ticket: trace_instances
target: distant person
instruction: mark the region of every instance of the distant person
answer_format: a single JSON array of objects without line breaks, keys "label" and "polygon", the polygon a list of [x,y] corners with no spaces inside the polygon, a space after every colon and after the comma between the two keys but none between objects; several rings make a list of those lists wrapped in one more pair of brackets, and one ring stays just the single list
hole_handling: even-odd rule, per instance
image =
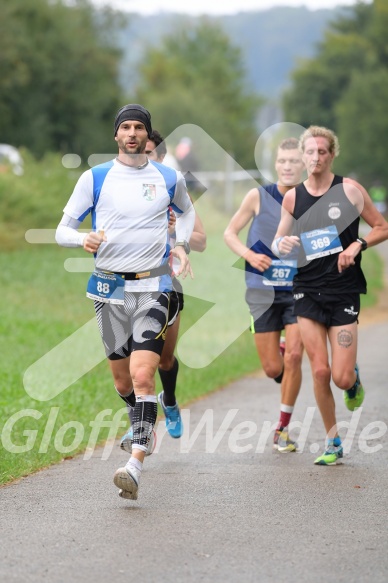
[{"label": "distant person", "polygon": [[[364,399],[364,389],[361,383],[357,361],[357,327],[360,310],[360,293],[366,293],[366,282],[361,266],[361,256],[368,248],[388,239],[388,223],[376,208],[364,187],[353,179],[339,176],[332,171],[332,164],[339,151],[338,139],[334,132],[324,127],[311,126],[300,137],[300,146],[308,176],[303,183],[287,192],[284,197],[282,216],[272,247],[275,254],[283,258],[296,247],[299,251],[298,271],[294,278],[293,288],[295,303],[294,311],[297,318],[303,342],[310,361],[314,385],[315,396],[326,431],[326,446],[324,452],[313,462],[318,465],[334,465],[342,460],[343,450],[337,427],[334,399],[330,384],[331,380],[342,390],[346,406],[351,412],[361,406]],[[364,239],[359,236],[360,215],[371,229]],[[331,351],[330,365],[327,342]]]},{"label": "distant person", "polygon": [[[89,281],[87,295],[93,299],[97,321],[117,392],[127,405],[133,407],[133,439],[131,456],[126,465],[115,472],[114,481],[121,497],[135,500],[138,496],[138,488],[144,460],[157,416],[157,398],[155,394],[155,375],[163,348],[169,316],[169,303],[172,286],[169,258],[170,249],[167,234],[169,208],[173,207],[178,217],[176,222],[177,242],[170,254],[180,262],[175,275],[193,274],[186,250],[194,226],[195,212],[181,173],[149,160],[145,153],[146,144],[152,133],[151,114],[140,104],[128,104],[117,112],[114,122],[114,137],[118,146],[118,155],[115,159],[86,171],[81,175],[65,208],[63,217],[57,229],[56,239],[59,244],[68,247],[82,246],[86,252],[95,254],[95,270]],[[86,234],[78,233],[79,225],[91,211],[93,231]]]},{"label": "distant person", "polygon": [[199,170],[199,165],[197,157],[193,149],[193,144],[191,138],[187,137],[183,137],[179,142],[175,150],[175,156],[181,170],[185,178],[188,190],[193,195],[202,194],[203,189],[201,184],[195,177],[195,172]]},{"label": "distant person", "polygon": [[[159,393],[158,400],[164,413],[167,432],[174,438],[181,438],[183,431],[183,425],[179,407],[176,400],[176,388],[179,363],[174,353],[177,344],[180,322],[180,314],[184,306],[184,299],[182,287],[177,278],[173,277],[173,290],[170,296],[169,319],[165,341],[158,367],[159,373],[163,388],[163,392]],[[164,138],[154,129],[146,145],[146,153],[149,158],[159,163],[165,163],[167,150]],[[190,253],[190,250],[202,252],[206,247],[206,236],[203,225],[196,212],[193,231],[186,251]],[[132,449],[133,431],[131,427],[121,440],[121,447],[130,453]],[[174,213],[171,209],[171,217],[169,230],[172,246],[176,240],[176,234],[175,230],[176,218]],[[146,454],[151,455],[155,445],[155,434],[153,434]]]},{"label": "distant person", "polygon": [[[277,149],[275,167],[278,179],[276,183],[251,189],[244,198],[239,209],[232,218],[224,234],[226,244],[239,256],[244,258],[246,263],[245,273],[247,289],[245,297],[251,314],[251,330],[254,334],[255,344],[263,369],[267,376],[281,384],[281,399],[279,420],[274,436],[273,446],[280,452],[291,452],[297,450],[297,444],[289,436],[288,428],[300,388],[302,375],[301,368],[303,348],[296,317],[293,313],[292,277],[296,270],[296,260],[282,266],[278,258],[269,249],[279,223],[283,198],[288,191],[300,182],[304,168],[297,140],[293,138],[282,140]],[[241,241],[238,235],[250,222],[250,226],[246,245]],[[285,332],[284,358],[279,349],[279,343],[283,328]],[[272,306],[267,307],[272,298],[273,290],[275,294]]]},{"label": "distant person", "polygon": [[157,130],[153,130],[151,137],[152,139],[148,140],[145,152],[150,160],[153,160],[162,163],[167,166],[171,167],[178,170],[180,169],[179,165],[175,157],[168,151],[167,146],[164,139],[161,135]]}]

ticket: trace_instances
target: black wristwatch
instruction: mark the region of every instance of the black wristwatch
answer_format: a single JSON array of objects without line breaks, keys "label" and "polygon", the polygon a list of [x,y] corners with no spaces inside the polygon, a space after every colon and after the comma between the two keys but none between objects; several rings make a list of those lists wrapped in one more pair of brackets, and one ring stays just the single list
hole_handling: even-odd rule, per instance
[{"label": "black wristwatch", "polygon": [[175,247],[178,246],[183,246],[184,249],[187,255],[190,253],[191,249],[189,243],[186,241],[179,241],[175,243]]},{"label": "black wristwatch", "polygon": [[367,249],[368,245],[367,241],[365,239],[361,238],[357,238],[357,240],[356,240],[361,246],[361,251],[365,251]]}]

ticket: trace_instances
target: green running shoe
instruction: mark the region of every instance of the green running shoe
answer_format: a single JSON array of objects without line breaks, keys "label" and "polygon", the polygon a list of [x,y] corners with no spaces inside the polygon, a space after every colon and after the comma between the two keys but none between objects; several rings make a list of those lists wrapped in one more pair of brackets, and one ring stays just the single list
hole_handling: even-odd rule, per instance
[{"label": "green running shoe", "polygon": [[364,400],[365,392],[360,380],[359,373],[359,369],[356,363],[355,370],[357,376],[356,380],[355,385],[352,389],[346,390],[343,393],[345,404],[348,410],[353,411],[361,406]]},{"label": "green running shoe", "polygon": [[331,444],[327,446],[327,447],[324,453],[314,461],[314,464],[319,465],[335,465],[341,463],[341,459],[343,458],[343,449],[342,445],[336,446]]}]

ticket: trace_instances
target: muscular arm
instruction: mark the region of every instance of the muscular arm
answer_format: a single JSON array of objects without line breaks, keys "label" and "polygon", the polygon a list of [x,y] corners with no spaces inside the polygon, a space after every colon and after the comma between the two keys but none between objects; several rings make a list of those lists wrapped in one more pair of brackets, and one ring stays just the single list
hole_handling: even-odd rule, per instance
[{"label": "muscular arm", "polygon": [[267,255],[255,252],[240,240],[239,235],[240,231],[259,213],[260,207],[260,194],[257,188],[252,188],[247,194],[243,200],[239,209],[232,218],[224,233],[224,238],[225,242],[232,251],[249,262],[250,265],[260,271],[265,271],[271,264],[271,258]]},{"label": "muscular arm", "polygon": [[[371,228],[368,234],[364,237],[368,244],[368,248],[374,246],[388,239],[388,223],[380,212],[376,208],[371,198],[365,188],[355,180],[348,178],[344,178],[345,191],[351,202],[356,205],[363,219]],[[351,188],[346,188],[348,184]]]},{"label": "muscular arm", "polygon": [[294,221],[293,214],[295,206],[295,198],[296,192],[294,188],[293,188],[284,195],[281,212],[281,218],[271,248],[274,254],[278,256],[282,255],[286,255],[292,251],[293,247],[300,245],[299,237],[291,235]]},{"label": "muscular arm", "polygon": [[[384,218],[382,214],[377,210],[365,188],[355,180],[348,178],[344,178],[343,182],[346,195],[349,199],[357,208],[360,215],[371,228],[365,239],[369,247],[376,245],[383,241],[388,239],[388,223]],[[355,264],[355,258],[361,251],[361,244],[356,241],[349,245],[346,249],[339,254],[338,259],[338,269],[339,273],[350,266]]]},{"label": "muscular arm", "polygon": [[243,200],[240,207],[231,220],[224,233],[224,241],[230,249],[240,257],[245,257],[250,251],[248,247],[240,240],[238,236],[241,230],[259,213],[260,201],[258,190],[259,189],[255,188],[249,191]]},{"label": "muscular arm", "polygon": [[193,231],[189,242],[191,249],[198,252],[203,252],[206,248],[206,240],[207,240],[205,231],[202,222],[197,213],[195,215],[195,219]]}]

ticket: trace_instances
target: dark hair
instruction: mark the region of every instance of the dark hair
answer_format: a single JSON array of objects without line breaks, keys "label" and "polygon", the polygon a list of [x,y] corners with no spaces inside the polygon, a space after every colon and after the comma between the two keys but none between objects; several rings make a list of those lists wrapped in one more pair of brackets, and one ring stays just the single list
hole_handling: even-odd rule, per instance
[{"label": "dark hair", "polygon": [[163,137],[162,136],[157,130],[153,130],[149,136],[149,140],[154,142],[158,153],[158,156],[165,156],[167,152],[167,149],[166,144]]},{"label": "dark hair", "polygon": [[290,137],[292,138],[287,138],[282,141],[279,145],[278,147],[281,149],[285,150],[294,149],[298,149],[299,142],[298,141],[296,138]]}]

